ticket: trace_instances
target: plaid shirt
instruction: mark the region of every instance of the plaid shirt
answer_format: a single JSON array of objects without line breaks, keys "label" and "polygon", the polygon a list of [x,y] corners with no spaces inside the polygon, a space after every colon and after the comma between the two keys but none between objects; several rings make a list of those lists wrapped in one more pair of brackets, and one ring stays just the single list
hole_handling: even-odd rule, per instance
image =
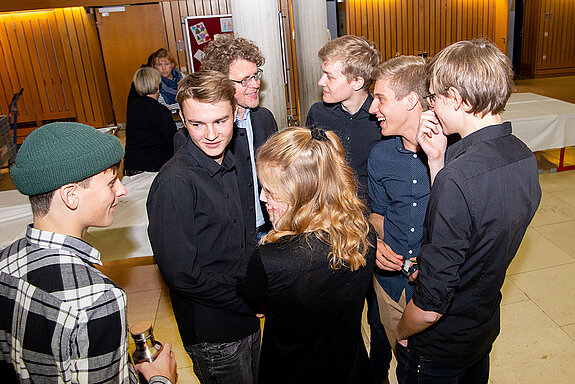
[{"label": "plaid shirt", "polygon": [[[0,372],[7,371],[8,364],[12,365],[22,383],[137,383],[137,379],[128,354],[128,328],[126,320],[126,295],[121,288],[95,268],[94,264],[101,265],[99,252],[84,241],[70,236],[35,229],[30,226],[25,237],[17,241],[0,253],[0,367]],[[169,382],[164,378],[157,377],[149,382]]]}]

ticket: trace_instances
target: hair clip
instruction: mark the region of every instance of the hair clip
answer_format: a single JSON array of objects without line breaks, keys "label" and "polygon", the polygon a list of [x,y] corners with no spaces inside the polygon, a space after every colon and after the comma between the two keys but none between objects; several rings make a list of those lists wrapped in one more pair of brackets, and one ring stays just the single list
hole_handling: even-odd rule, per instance
[{"label": "hair clip", "polygon": [[311,138],[319,141],[327,141],[328,139],[325,130],[316,126],[313,126],[311,129]]}]

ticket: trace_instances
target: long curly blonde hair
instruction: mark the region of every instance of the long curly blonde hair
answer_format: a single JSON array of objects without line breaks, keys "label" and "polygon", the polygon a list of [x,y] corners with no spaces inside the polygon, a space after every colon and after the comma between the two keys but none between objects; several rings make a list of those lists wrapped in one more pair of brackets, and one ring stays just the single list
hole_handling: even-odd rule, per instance
[{"label": "long curly blonde hair", "polygon": [[332,246],[328,256],[330,267],[335,270],[345,267],[355,270],[366,265],[365,255],[371,245],[368,241],[369,225],[364,213],[365,206],[357,196],[355,175],[345,160],[344,150],[335,133],[315,128],[292,127],[274,134],[258,151],[256,159],[257,173],[262,186],[273,199],[288,204],[288,209],[274,224],[272,230],[261,239],[261,243],[276,242],[284,237],[302,234],[313,234],[321,241]]}]

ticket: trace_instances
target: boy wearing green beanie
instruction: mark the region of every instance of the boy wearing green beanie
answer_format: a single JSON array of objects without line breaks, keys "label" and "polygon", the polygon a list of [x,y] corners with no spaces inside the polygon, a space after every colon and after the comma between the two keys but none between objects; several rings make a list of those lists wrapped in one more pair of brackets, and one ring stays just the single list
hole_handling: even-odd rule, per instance
[{"label": "boy wearing green beanie", "polygon": [[[12,180],[21,193],[29,196],[33,214],[33,223],[28,227],[26,235],[0,252],[0,372],[3,382],[43,383],[64,382],[90,383],[95,382],[138,383],[135,372],[129,360],[126,314],[126,296],[124,291],[95,268],[95,264],[101,265],[99,252],[81,239],[90,226],[105,227],[111,225],[119,198],[126,195],[126,189],[117,177],[119,164],[124,154],[123,146],[115,136],[106,135],[87,125],[69,122],[55,122],[36,129],[24,140],[11,171]],[[175,380],[176,366],[170,345],[166,344],[159,358],[153,364],[147,363],[137,367],[151,383],[168,383]]]}]

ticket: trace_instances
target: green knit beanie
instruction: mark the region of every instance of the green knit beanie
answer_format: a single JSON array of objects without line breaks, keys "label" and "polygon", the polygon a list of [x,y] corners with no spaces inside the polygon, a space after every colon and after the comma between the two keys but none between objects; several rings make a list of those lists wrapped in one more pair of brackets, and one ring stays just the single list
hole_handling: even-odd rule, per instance
[{"label": "green knit beanie", "polygon": [[118,138],[112,135],[107,135],[90,126],[73,122],[54,122],[35,129],[23,142],[17,154],[15,163],[9,171],[14,184],[21,193],[30,196],[49,192],[57,189],[66,184],[81,181],[102,171],[121,161],[124,154],[123,146]]}]

